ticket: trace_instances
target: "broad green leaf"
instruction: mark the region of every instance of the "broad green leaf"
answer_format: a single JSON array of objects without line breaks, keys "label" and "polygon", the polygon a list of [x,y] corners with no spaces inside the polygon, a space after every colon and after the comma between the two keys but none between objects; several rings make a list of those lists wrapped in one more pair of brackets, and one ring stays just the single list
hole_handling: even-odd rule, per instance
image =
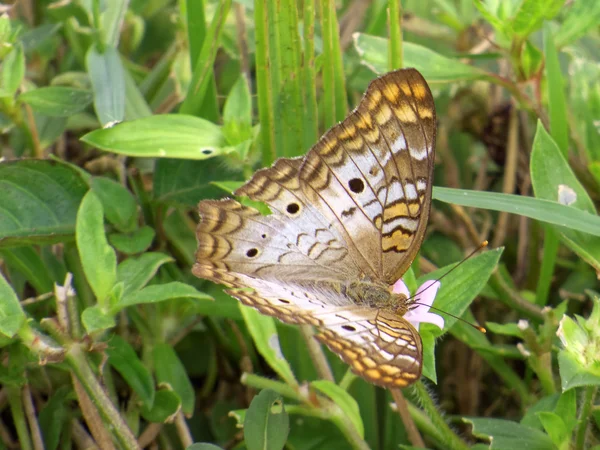
[{"label": "broad green leaf", "polygon": [[[596,213],[594,204],[584,188],[578,181],[568,163],[552,139],[539,121],[531,155],[531,177],[533,187],[536,197],[568,204],[571,216],[584,213],[600,222],[600,218]],[[600,270],[600,239],[597,234],[593,236],[560,226],[558,229],[564,242],[574,251],[593,267]]]},{"label": "broad green leaf", "polygon": [[249,331],[254,341],[258,351],[265,359],[271,368],[288,384],[293,386],[298,384],[289,365],[281,351],[279,340],[275,324],[273,318],[261,314],[254,309],[243,305],[240,303],[239,307]]},{"label": "broad green leaf", "polygon": [[557,47],[563,47],[572,43],[586,34],[592,29],[597,26],[600,21],[600,2],[594,1],[572,1],[570,5],[564,21],[558,29],[555,36],[555,42]]},{"label": "broad green leaf", "polygon": [[[542,222],[569,228],[596,236],[600,236],[600,217],[553,201],[516,195],[438,187],[434,187],[433,194],[434,199],[459,205],[512,213],[538,220]],[[553,199],[558,197],[557,191]]]},{"label": "broad green leaf", "polygon": [[179,158],[197,160],[204,159],[232,151],[227,146],[220,127],[200,118],[186,115],[173,115],[156,115],[118,124],[110,128],[100,129],[87,134],[80,139],[85,142],[104,150],[125,155],[139,157],[158,157]]},{"label": "broad green leaf", "polygon": [[570,389],[560,395],[554,411],[558,416],[563,418],[565,424],[569,432],[573,431],[578,422],[577,413],[577,395],[576,390]]},{"label": "broad green leaf", "polygon": [[[480,69],[443,56],[427,48],[416,44],[405,42],[403,46],[405,67],[413,67],[420,71],[429,83],[444,82],[463,80],[485,79],[489,76]],[[388,39],[379,37],[357,32],[354,42],[355,47],[361,58],[361,62],[376,73],[381,74],[388,71]]]},{"label": "broad green leaf", "polygon": [[546,58],[545,67],[547,86],[548,108],[551,134],[564,156],[567,157],[569,152],[569,137],[567,111],[567,105],[565,95],[565,87],[559,61],[559,56],[554,43],[554,38],[552,34],[550,25],[544,26],[544,51]]},{"label": "broad green leaf", "polygon": [[181,405],[183,412],[187,415],[193,414],[195,402],[195,392],[186,372],[185,368],[173,348],[169,345],[165,343],[160,343],[155,346],[153,353],[153,363],[158,384],[167,383],[179,397],[181,400]]},{"label": "broad green leaf", "polygon": [[122,281],[125,287],[123,294],[126,295],[139,290],[145,286],[154,276],[163,264],[174,261],[174,259],[166,254],[154,252],[148,252],[136,257],[130,257],[120,263],[117,268],[117,282]]},{"label": "broad green leaf", "polygon": [[232,88],[225,103],[223,113],[223,132],[230,144],[237,144],[252,138],[252,100],[247,81],[244,75],[240,75],[237,81]]},{"label": "broad green leaf", "polygon": [[[156,163],[153,179],[153,189],[155,200],[161,203],[180,205],[191,208],[196,208],[199,200],[209,198],[217,198],[224,194],[211,183],[223,179],[223,170],[225,166],[224,158],[217,157],[200,161],[194,161],[178,159],[160,159]],[[227,179],[236,179],[241,180],[241,173],[232,172],[227,175]]]},{"label": "broad green leaf", "polygon": [[[427,280],[437,279],[452,270],[451,275],[441,280],[441,286],[437,293],[433,306],[441,310],[460,317],[483,288],[496,267],[503,250],[502,248],[497,248],[472,257],[457,266],[456,263],[436,270],[418,278],[418,285],[422,284]],[[457,320],[449,316],[444,316],[445,323],[444,330],[449,330]],[[438,336],[444,333],[434,325],[423,324],[433,331],[434,335]]]},{"label": "broad green leaf", "polygon": [[60,281],[64,280],[64,274],[59,278],[53,278],[50,269],[57,266],[48,266],[34,247],[30,246],[25,247],[12,248],[3,250],[1,254],[6,264],[12,269],[17,271],[24,276],[28,283],[40,294],[50,292],[53,290],[55,279]]},{"label": "broad green leaf", "polygon": [[590,386],[600,386],[600,375],[583,369],[580,363],[575,357],[564,350],[561,350],[558,355],[559,370],[561,382],[561,387],[563,392],[575,387]]},{"label": "broad green leaf", "polygon": [[98,305],[89,307],[84,310],[81,316],[82,322],[88,334],[94,332],[111,328],[116,325],[113,315],[107,312],[101,307]]},{"label": "broad green leaf", "polygon": [[558,415],[552,412],[538,412],[538,417],[547,433],[557,447],[561,448],[568,443],[569,434],[562,418]]},{"label": "broad green leaf", "polygon": [[161,389],[156,392],[152,408],[150,409],[144,404],[141,409],[141,414],[144,419],[150,422],[159,423],[165,423],[174,419],[175,415],[181,407],[181,399],[177,393],[168,389]]},{"label": "broad green leaf", "polygon": [[0,247],[17,246],[32,244],[48,244],[73,239],[77,212],[80,203],[88,188],[85,179],[69,165],[49,160],[14,160],[0,163],[0,235]]},{"label": "broad green leaf", "polygon": [[92,93],[88,90],[59,86],[52,86],[48,87],[42,87],[22,93],[18,98],[20,102],[25,103],[31,106],[33,110],[42,114],[53,117],[70,117],[86,109],[92,103]]},{"label": "broad green leaf", "polygon": [[131,192],[119,183],[106,177],[94,177],[91,184],[92,189],[101,201],[106,219],[120,231],[125,232],[133,231],[137,225],[137,204]]},{"label": "broad green leaf", "polygon": [[518,9],[511,22],[511,26],[514,33],[520,37],[525,38],[535,31],[540,28],[544,20],[551,20],[560,10],[566,0],[522,0]]},{"label": "broad green leaf", "polygon": [[156,303],[171,299],[182,298],[192,298],[204,301],[213,301],[212,297],[198,291],[193,287],[187,284],[179,282],[171,282],[163,284],[147,286],[140,290],[124,295],[115,308],[114,312],[123,308],[138,304]]},{"label": "broad green leaf", "polygon": [[91,45],[87,53],[86,60],[86,67],[93,88],[94,108],[100,123],[104,126],[117,122],[121,122],[124,118],[125,108],[125,92],[124,69],[118,52],[115,48],[108,46],[104,48],[104,53],[100,53],[94,45]]},{"label": "broad green leaf", "polygon": [[107,342],[106,354],[108,355],[108,363],[112,365],[121,375],[125,381],[140,398],[146,407],[151,409],[153,405],[155,393],[154,382],[151,374],[139,358],[130,344],[118,335],[114,335]]},{"label": "broad green leaf", "polygon": [[21,307],[17,296],[0,271],[0,333],[10,338],[14,336],[23,324],[25,321],[25,314]]},{"label": "broad green leaf", "polygon": [[25,58],[23,48],[21,45],[16,45],[4,60],[2,63],[2,69],[0,81],[0,97],[10,97],[14,95],[18,89],[22,81],[25,74]]},{"label": "broad green leaf", "polygon": [[353,424],[360,437],[364,439],[364,427],[357,402],[348,392],[333,382],[325,380],[319,380],[311,382],[311,386],[327,396],[335,402],[348,417]]},{"label": "broad green leaf", "polygon": [[155,233],[154,229],[146,225],[145,225],[129,233],[113,233],[109,234],[108,239],[111,245],[120,252],[128,255],[144,253],[150,247],[155,237]]},{"label": "broad green leaf", "polygon": [[[443,311],[458,317],[462,316],[472,302],[486,284],[488,279],[494,270],[502,253],[502,249],[495,249],[476,256],[469,259],[453,270],[451,275],[442,280],[440,288],[437,293],[433,306]],[[451,329],[456,321],[453,317],[439,313],[444,319],[444,331],[431,324],[421,324],[421,334],[428,345],[423,345],[423,375],[435,382],[437,381],[434,362],[435,358],[433,354],[435,348],[434,343],[436,337]],[[441,268],[417,279],[420,286],[425,281],[439,278],[453,268],[456,264]]]},{"label": "broad green leaf", "polygon": [[517,423],[506,420],[496,419],[465,417],[463,421],[473,426],[473,435],[482,439],[491,440],[490,450],[497,450],[526,449],[531,450],[557,450],[551,438],[546,434],[534,428],[530,428]]},{"label": "broad green leaf", "polygon": [[113,249],[109,246],[104,231],[103,210],[101,202],[93,191],[89,191],[85,196],[77,213],[76,234],[77,247],[85,275],[100,305],[103,305],[116,282],[116,255]]},{"label": "broad green leaf", "polygon": [[281,450],[285,445],[289,431],[289,418],[284,407],[283,398],[278,394],[273,391],[267,389],[262,391],[254,397],[247,411],[244,423],[244,435],[246,447],[250,450]]}]

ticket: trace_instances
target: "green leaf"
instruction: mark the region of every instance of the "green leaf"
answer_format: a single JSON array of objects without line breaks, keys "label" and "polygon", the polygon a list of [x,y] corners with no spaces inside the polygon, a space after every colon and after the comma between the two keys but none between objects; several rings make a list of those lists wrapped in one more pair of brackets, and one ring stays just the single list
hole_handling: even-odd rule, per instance
[{"label": "green leaf", "polygon": [[155,233],[154,229],[146,225],[129,233],[111,233],[108,237],[109,243],[119,251],[119,252],[127,254],[140,254],[147,250],[152,244],[155,237]]},{"label": "green leaf", "polygon": [[567,444],[568,444],[569,434],[567,431],[565,424],[562,418],[556,414],[551,412],[538,412],[538,417],[542,424],[546,432],[550,437],[556,446],[560,448]]},{"label": "green leaf", "polygon": [[155,346],[153,353],[154,365],[157,380],[158,384],[167,383],[179,397],[181,400],[183,412],[187,415],[192,415],[194,411],[195,397],[194,389],[187,375],[185,368],[172,347],[165,343],[160,343]]},{"label": "green leaf", "polygon": [[560,10],[566,0],[523,0],[511,22],[512,29],[515,34],[522,38],[526,38],[534,31],[540,28],[544,20],[552,20]]},{"label": "green leaf", "polygon": [[101,307],[98,305],[89,307],[84,310],[81,317],[83,325],[88,333],[109,329],[116,325],[113,315],[107,312]]},{"label": "green leaf", "polygon": [[39,423],[42,433],[44,441],[44,448],[47,450],[54,450],[58,448],[62,432],[65,431],[65,426],[68,422],[70,410],[67,403],[72,392],[70,386],[63,385],[58,388],[49,399],[39,413]]},{"label": "green leaf", "polygon": [[252,138],[252,100],[247,80],[242,73],[231,89],[224,106],[223,113],[223,132],[230,144],[237,144]]},{"label": "green leaf", "polygon": [[17,99],[21,102],[30,105],[33,110],[42,114],[53,117],[69,117],[85,110],[92,103],[92,93],[88,90],[59,86],[51,86],[49,87],[42,87],[22,93]]},{"label": "green leaf", "polygon": [[25,314],[21,307],[18,297],[14,291],[0,272],[0,333],[10,338],[14,336],[21,327],[25,321]]},{"label": "green leaf", "polygon": [[273,391],[267,389],[262,391],[253,399],[247,412],[244,423],[244,434],[246,447],[250,450],[281,450],[285,445],[289,431],[289,418],[284,407],[283,398],[278,394]]},{"label": "green leaf", "polygon": [[181,406],[181,399],[177,393],[169,389],[161,389],[156,392],[152,408],[150,409],[144,404],[141,409],[141,414],[144,419],[150,422],[157,423],[165,423],[173,420],[175,415],[179,410]]},{"label": "green leaf", "polygon": [[230,148],[226,147],[226,143],[220,127],[202,119],[193,116],[171,114],[173,115],[156,115],[118,124],[111,128],[99,129],[85,135],[80,140],[104,150],[129,156],[142,157],[163,157],[199,160],[230,152]]},{"label": "green leaf", "polygon": [[64,276],[62,273],[60,278],[53,278],[50,271],[51,267],[57,267],[47,265],[38,252],[32,246],[27,247],[21,247],[2,250],[2,255],[5,262],[10,268],[15,270],[24,276],[28,283],[40,294],[52,291],[54,286],[54,279],[64,280]]},{"label": "green leaf", "polygon": [[364,439],[364,426],[362,421],[358,404],[354,398],[345,390],[333,382],[325,380],[318,380],[310,383],[312,387],[326,395],[335,402],[348,417],[353,424],[360,437]]},{"label": "green leaf", "polygon": [[492,332],[496,334],[521,338],[523,337],[523,332],[516,323],[511,323],[501,324],[490,322],[486,322],[487,329]]},{"label": "green leaf", "polygon": [[544,26],[544,51],[546,58],[545,68],[547,83],[547,90],[549,117],[551,134],[564,156],[568,158],[569,148],[569,137],[567,111],[567,104],[565,96],[565,86],[561,70],[558,53],[554,44],[554,38],[552,34],[550,25]]},{"label": "green leaf", "polygon": [[422,356],[423,365],[422,370],[422,375],[429,379],[435,384],[437,384],[437,377],[435,359],[435,337],[430,329],[424,327],[419,332],[424,350]]},{"label": "green leaf", "polygon": [[120,122],[124,119],[125,107],[125,90],[124,71],[118,51],[112,47],[105,47],[104,53],[99,53],[93,44],[89,49],[86,56],[86,67],[93,88],[94,106],[98,118],[103,127],[116,122]]},{"label": "green leaf", "polygon": [[4,59],[2,65],[2,69],[0,83],[0,97],[10,97],[15,94],[21,83],[25,74],[25,58],[23,48],[21,45],[15,45],[12,50]]},{"label": "green leaf", "polygon": [[[536,196],[543,199],[550,199],[569,204],[570,213],[572,217],[582,213],[591,217],[600,222],[600,218],[596,214],[594,204],[584,188],[578,181],[568,163],[552,139],[539,121],[534,141],[531,156],[531,176],[533,188]],[[586,234],[562,227],[558,229],[564,242],[575,252],[596,269],[600,271],[600,238]]]},{"label": "green leaf", "polygon": [[253,308],[247,307],[240,303],[239,307],[249,331],[254,341],[258,351],[265,359],[271,368],[288,384],[293,386],[298,384],[289,365],[281,351],[279,340],[274,320],[273,318],[261,314]]},{"label": "green leaf", "polygon": [[116,256],[114,250],[109,246],[104,232],[103,211],[101,202],[93,191],[89,191],[85,196],[77,213],[76,234],[77,247],[85,275],[100,305],[103,305],[116,282]]},{"label": "green leaf", "polygon": [[[596,236],[600,236],[600,217],[553,201],[516,195],[457,189],[434,187],[433,194],[433,199],[464,206],[473,207],[497,211],[504,211],[538,220],[549,224],[558,225],[587,233]],[[558,192],[556,192],[554,198],[558,198]]]},{"label": "green leaf", "polygon": [[114,313],[123,308],[139,304],[156,303],[171,299],[182,298],[192,298],[204,301],[213,301],[212,297],[198,291],[193,287],[184,283],[178,282],[171,282],[163,284],[148,286],[140,290],[124,295],[113,310]]},{"label": "green leaf", "polygon": [[88,188],[87,184],[81,175],[69,165],[49,160],[14,160],[0,163],[0,235],[0,247],[16,246],[32,244],[49,244],[72,239],[75,231],[75,223],[78,207]]},{"label": "green leaf", "polygon": [[162,265],[175,260],[168,255],[162,253],[152,252],[148,252],[136,257],[131,257],[118,264],[117,271],[117,282],[123,282],[125,287],[123,294],[126,295],[139,290],[145,286],[154,276]]},{"label": "green leaf", "polygon": [[92,189],[101,201],[106,219],[120,231],[125,232],[133,231],[137,225],[137,204],[131,192],[119,183],[106,177],[94,177],[92,181]]},{"label": "green leaf", "polygon": [[[468,259],[457,266],[457,263],[440,268],[423,276],[418,278],[418,285],[422,284],[427,280],[437,279],[452,269],[452,274],[442,280],[433,305],[443,311],[460,317],[466,310],[470,304],[486,285],[489,278],[496,268],[503,249],[498,248],[483,253]],[[449,330],[457,320],[449,316],[445,316],[444,330]],[[423,324],[431,329],[436,336],[442,335],[442,331],[434,325]]]},{"label": "green leaf", "polygon": [[473,427],[473,435],[479,438],[491,440],[491,444],[490,449],[495,450],[527,449],[528,450],[556,450],[552,440],[548,435],[534,428],[530,428],[517,423],[506,420],[496,419],[484,419],[468,417],[462,419],[466,423],[470,423]]},{"label": "green leaf", "polygon": [[141,361],[132,347],[124,339],[117,335],[113,335],[107,343],[106,353],[108,356],[108,361],[121,375],[125,381],[140,398],[148,409],[152,408],[154,401],[155,392],[153,379],[151,374]]},{"label": "green leaf", "polygon": [[570,3],[570,6],[564,20],[558,29],[555,36],[555,42],[557,47],[563,47],[572,43],[587,34],[589,30],[597,26],[600,21],[600,2],[592,1],[575,1]]},{"label": "green leaf", "polygon": [[577,395],[576,390],[570,389],[561,394],[554,409],[554,413],[563,419],[569,435],[574,430],[578,422],[577,413]]},{"label": "green leaf", "polygon": [[[489,75],[477,68],[443,56],[425,47],[405,41],[403,45],[405,67],[413,67],[420,71],[429,83],[448,82],[463,80],[486,79]],[[361,33],[357,33],[354,42],[355,47],[361,58],[361,62],[377,74],[388,72],[388,39]]]},{"label": "green leaf", "polygon": [[223,158],[218,157],[200,161],[195,161],[176,159],[161,159],[157,161],[153,179],[153,190],[156,201],[163,203],[181,205],[192,208],[196,208],[199,200],[207,198],[218,198],[223,193],[211,183],[220,180],[225,176],[229,179],[241,179],[241,174],[235,173],[223,174],[224,164]]},{"label": "green leaf", "polygon": [[575,387],[590,386],[600,386],[600,367],[597,367],[595,371],[587,370],[574,355],[565,350],[561,350],[558,355],[559,370],[561,381],[561,387],[563,392]]}]

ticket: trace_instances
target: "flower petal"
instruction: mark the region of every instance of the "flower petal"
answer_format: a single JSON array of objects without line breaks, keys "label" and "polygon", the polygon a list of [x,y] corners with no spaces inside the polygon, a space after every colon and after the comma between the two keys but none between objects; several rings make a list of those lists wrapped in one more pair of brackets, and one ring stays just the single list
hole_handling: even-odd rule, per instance
[{"label": "flower petal", "polygon": [[407,286],[406,285],[401,278],[393,285],[393,287],[392,292],[396,294],[404,294],[407,298],[410,297],[410,293]]}]

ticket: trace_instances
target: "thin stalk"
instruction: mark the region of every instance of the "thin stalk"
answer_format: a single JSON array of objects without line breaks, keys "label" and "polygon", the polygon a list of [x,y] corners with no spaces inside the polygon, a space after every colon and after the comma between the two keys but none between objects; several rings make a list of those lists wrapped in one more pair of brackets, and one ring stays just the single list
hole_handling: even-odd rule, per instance
[{"label": "thin stalk", "polygon": [[348,369],[339,383],[339,386],[345,390],[348,390],[351,386],[352,383],[357,379],[357,375],[354,374],[351,370],[352,369]]},{"label": "thin stalk", "polygon": [[525,315],[529,318],[538,322],[543,322],[543,315],[539,307],[523,298],[515,291],[510,287],[502,277],[500,273],[496,270],[489,279],[489,286],[497,293],[500,300],[510,308],[515,310]]},{"label": "thin stalk", "polygon": [[434,427],[437,429],[438,433],[448,449],[455,450],[467,450],[468,446],[451,430],[449,426],[444,420],[434,403],[422,382],[423,381],[419,381],[413,385],[413,391],[416,395],[418,401],[422,408],[430,419]]},{"label": "thin stalk", "polygon": [[33,450],[33,448],[28,429],[19,388],[15,386],[5,386],[10,407],[13,423],[17,433],[19,443],[22,450]]},{"label": "thin stalk", "polygon": [[400,389],[396,388],[391,388],[390,391],[394,400],[398,412],[400,416],[408,435],[409,440],[414,447],[425,448],[424,442],[411,416],[408,408],[408,404]]},{"label": "thin stalk", "polygon": [[259,376],[254,374],[244,373],[241,378],[241,383],[259,390],[266,389],[270,389],[280,394],[281,395],[300,402],[304,402],[305,401],[299,393],[288,385],[284,383]]},{"label": "thin stalk", "polygon": [[301,325],[300,329],[307,345],[308,350],[320,378],[326,380],[331,381],[335,383],[335,379],[323,350],[314,337],[314,331],[310,325]]},{"label": "thin stalk", "polygon": [[91,368],[83,350],[79,344],[72,344],[69,349],[66,356],[66,361],[69,365],[73,373],[84,388],[103,418],[109,425],[114,435],[123,448],[136,450],[140,449],[135,437],[119,413],[98,381]]},{"label": "thin stalk", "polygon": [[389,40],[388,55],[389,61],[388,59],[389,70],[395,70],[403,67],[403,40],[401,24],[401,7],[400,0],[389,0],[388,7]]},{"label": "thin stalk", "polygon": [[584,394],[577,425],[575,443],[575,450],[583,450],[584,448],[589,421],[597,391],[597,386],[587,386],[584,390]]},{"label": "thin stalk", "polygon": [[23,405],[29,425],[30,433],[33,439],[33,446],[35,450],[44,450],[44,444],[40,427],[36,417],[35,408],[31,396],[31,391],[29,385],[25,384],[22,390]]}]

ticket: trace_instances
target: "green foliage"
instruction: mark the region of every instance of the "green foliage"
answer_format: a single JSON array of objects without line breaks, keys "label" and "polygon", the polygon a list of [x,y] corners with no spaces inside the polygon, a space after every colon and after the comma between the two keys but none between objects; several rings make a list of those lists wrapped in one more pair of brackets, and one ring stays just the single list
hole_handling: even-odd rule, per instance
[{"label": "green foliage", "polygon": [[[213,450],[221,448],[370,449],[406,448],[581,449],[599,447],[600,317],[598,278],[600,271],[600,136],[599,1],[485,0],[262,1],[92,2],[44,2],[29,12],[16,5],[0,18],[0,397],[5,399],[0,448],[65,448],[105,440],[127,450],[146,446]],[[444,317],[444,330],[428,323],[421,326],[425,380],[393,395],[356,377],[338,357],[310,342],[311,330],[286,325],[239,304],[216,285],[193,278],[197,201],[227,196],[255,171],[279,158],[303,155],[326,129],[344,118],[374,77],[401,66],[418,68],[431,86],[436,101],[438,136],[433,208],[422,253],[404,279],[414,293],[425,280],[442,278],[432,311]],[[459,418],[467,425],[457,434],[444,417]],[[491,248],[458,263],[487,239]],[[486,323],[487,335],[470,325]],[[265,205],[252,204],[268,215]]]}]

